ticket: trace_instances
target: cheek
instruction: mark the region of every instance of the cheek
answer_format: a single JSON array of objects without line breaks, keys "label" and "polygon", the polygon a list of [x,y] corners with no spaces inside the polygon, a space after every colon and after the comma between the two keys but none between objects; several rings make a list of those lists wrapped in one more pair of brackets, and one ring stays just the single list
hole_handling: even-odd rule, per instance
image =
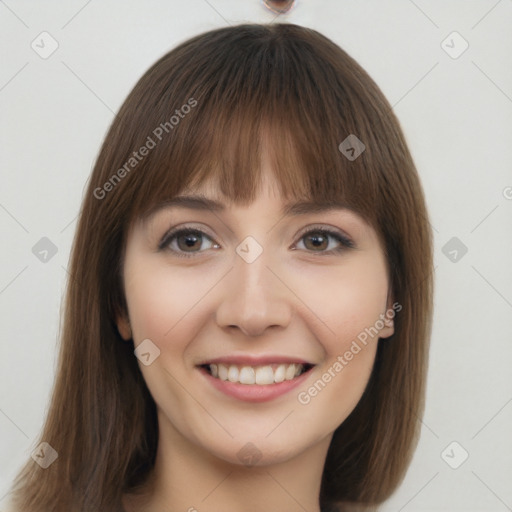
[{"label": "cheek", "polygon": [[309,278],[304,280],[301,291],[303,297],[307,297],[307,304],[323,322],[310,322],[310,326],[317,325],[315,335],[322,345],[325,353],[322,363],[317,370],[316,379],[300,390],[298,400],[309,413],[316,415],[324,421],[327,429],[334,429],[342,423],[358,403],[368,382],[373,366],[379,341],[378,331],[380,315],[385,312],[388,287],[385,263],[382,257],[355,258],[346,266],[341,266],[333,273],[333,269],[315,276],[315,287],[306,286],[312,282]]},{"label": "cheek", "polygon": [[147,338],[157,341],[162,339],[167,332],[172,329],[176,321],[174,317],[176,310],[178,292],[171,293],[171,280],[148,271],[144,272],[139,271],[136,275],[132,275],[130,286],[126,287],[127,300],[134,340],[137,342]]},{"label": "cheek", "polygon": [[183,350],[183,345],[194,338],[195,333],[200,327],[199,317],[206,314],[204,310],[204,299],[218,278],[210,273],[206,273],[197,268],[172,268],[159,262],[138,261],[134,258],[126,268],[126,293],[129,313],[132,326],[133,336],[136,343],[148,338],[155,342],[161,350],[163,355],[170,351]]},{"label": "cheek", "polygon": [[297,295],[302,299],[321,322],[311,322],[311,325],[318,325],[317,338],[321,340],[328,357],[332,357],[341,353],[348,349],[352,341],[359,335],[375,325],[381,314],[385,312],[388,286],[385,264],[382,258],[374,255],[358,256],[343,266],[335,268],[316,269],[314,275],[308,275],[306,271],[300,273],[301,277],[296,284]]},{"label": "cheek", "polygon": [[204,315],[201,299],[212,285],[203,280],[194,278],[193,271],[176,270],[157,262],[139,261],[134,259],[126,267],[127,273],[126,294],[135,347],[146,339],[150,339],[160,350],[159,356],[148,366],[138,363],[147,385],[157,404],[165,404],[169,410],[184,410],[187,406],[187,395],[180,392],[180,387],[177,382],[185,382],[187,370],[185,361],[188,346],[194,338],[200,326],[199,315]]},{"label": "cheek", "polygon": [[171,280],[163,272],[158,272],[150,257],[132,253],[125,261],[124,273],[126,298],[133,336],[136,345],[144,339],[149,338],[160,346],[159,341],[165,332],[172,328],[173,322],[172,313],[175,309],[176,293],[171,293]]}]

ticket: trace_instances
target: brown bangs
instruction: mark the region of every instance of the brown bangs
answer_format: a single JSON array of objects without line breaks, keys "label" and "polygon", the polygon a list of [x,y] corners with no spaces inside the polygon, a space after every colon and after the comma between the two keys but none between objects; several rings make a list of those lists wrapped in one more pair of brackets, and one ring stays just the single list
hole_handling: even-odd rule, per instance
[{"label": "brown bangs", "polygon": [[[211,50],[194,51],[194,40],[184,44],[157,62],[134,89],[126,104],[137,105],[136,113],[123,106],[116,122],[118,130],[132,135],[118,153],[118,160],[102,173],[98,187],[129,159],[132,152],[145,145],[155,145],[115,189],[107,200],[115,201],[115,195],[132,197],[132,209],[127,216],[131,221],[159,203],[176,195],[186,188],[199,186],[207,181],[213,182],[224,195],[236,204],[246,204],[253,201],[259,188],[264,152],[284,199],[306,199],[323,204],[330,203],[351,208],[376,228],[383,195],[376,174],[382,174],[382,154],[374,133],[381,130],[393,131],[393,126],[384,126],[385,113],[367,108],[372,102],[372,89],[366,84],[358,90],[353,88],[354,76],[345,77],[344,73],[354,73],[353,68],[345,72],[339,60],[339,49],[326,39],[320,52],[316,34],[314,47],[301,32],[301,39],[285,37],[294,27],[284,27],[278,32],[271,27],[247,26],[245,42],[235,45],[219,30],[212,37]],[[367,147],[355,161],[348,160],[339,150],[339,144],[351,134],[357,136]]]}]

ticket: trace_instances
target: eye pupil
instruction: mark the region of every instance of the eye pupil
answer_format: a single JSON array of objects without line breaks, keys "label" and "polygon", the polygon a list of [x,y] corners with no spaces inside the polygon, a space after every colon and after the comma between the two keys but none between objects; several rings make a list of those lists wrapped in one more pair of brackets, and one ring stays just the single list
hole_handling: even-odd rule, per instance
[{"label": "eye pupil", "polygon": [[306,240],[311,240],[313,245],[313,247],[318,248],[325,244],[327,237],[321,234],[313,234],[315,235],[310,235],[306,237]]},{"label": "eye pupil", "polygon": [[[193,248],[194,244],[199,240],[199,247],[201,240],[201,236],[196,234],[187,234],[180,237],[178,237],[178,246],[182,249],[184,248],[182,247],[189,248]],[[183,247],[180,243],[181,240],[185,240],[185,243]]]}]

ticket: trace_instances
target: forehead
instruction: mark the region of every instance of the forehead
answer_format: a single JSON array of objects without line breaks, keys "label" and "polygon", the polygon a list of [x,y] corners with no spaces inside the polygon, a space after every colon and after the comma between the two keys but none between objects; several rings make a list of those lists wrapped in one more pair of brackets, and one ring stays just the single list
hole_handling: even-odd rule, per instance
[{"label": "forehead", "polygon": [[[184,205],[188,203],[193,207],[193,201],[189,203],[188,198],[197,198],[196,206],[201,208],[202,199],[216,211],[220,211],[226,208],[235,207],[246,207],[260,200],[271,201],[280,205],[282,214],[293,214],[310,213],[316,211],[324,211],[328,209],[339,208],[351,210],[343,201],[312,200],[311,196],[296,194],[284,195],[279,182],[268,163],[263,156],[259,181],[255,188],[254,200],[244,201],[226,196],[222,191],[216,178],[208,178],[199,184],[188,184],[175,198],[176,204],[180,203]],[[239,179],[244,179],[242,172]],[[171,199],[166,203],[175,201]]]},{"label": "forehead", "polygon": [[[169,212],[177,208],[184,211],[201,211],[219,214],[229,214],[238,209],[261,208],[261,213],[266,214],[272,211],[281,219],[296,217],[303,217],[314,214],[342,214],[345,219],[352,219],[355,223],[373,226],[372,222],[357,207],[358,205],[350,193],[351,187],[343,187],[343,194],[337,194],[332,187],[328,187],[328,193],[314,192],[309,186],[304,187],[300,179],[301,171],[295,166],[288,166],[287,176],[284,180],[281,166],[290,163],[270,159],[269,144],[265,142],[259,155],[259,164],[252,171],[240,165],[227,174],[219,173],[217,167],[202,163],[199,173],[194,173],[192,178],[184,181],[174,192],[166,196],[161,188],[158,199],[150,202],[139,218],[143,224],[149,222],[160,212]],[[233,179],[234,186],[224,186]]]},{"label": "forehead", "polygon": [[[143,220],[147,221],[163,210],[167,210],[174,207],[198,210],[205,210],[222,213],[234,207],[249,207],[253,201],[247,202],[240,202],[227,197],[213,181],[209,181],[197,186],[187,186],[180,193],[173,197],[162,201],[156,204],[143,215]],[[278,214],[283,217],[302,216],[317,213],[327,213],[333,211],[342,211],[358,216],[347,204],[340,201],[324,201],[314,200],[308,197],[285,198],[280,191],[277,181],[270,176],[266,176],[257,190],[254,201],[270,201],[277,204]]]},{"label": "forehead", "polygon": [[[261,157],[261,168],[259,174],[259,179],[255,189],[256,196],[266,195],[276,199],[282,199],[282,191],[278,180],[269,163],[266,155],[267,151],[263,151]],[[224,195],[219,184],[219,180],[218,175],[214,175],[202,179],[201,183],[192,182],[185,186],[181,193],[187,195],[203,194],[209,197],[214,198],[220,201],[231,202],[230,198]],[[240,171],[238,176],[240,180],[244,178],[244,172]]]}]

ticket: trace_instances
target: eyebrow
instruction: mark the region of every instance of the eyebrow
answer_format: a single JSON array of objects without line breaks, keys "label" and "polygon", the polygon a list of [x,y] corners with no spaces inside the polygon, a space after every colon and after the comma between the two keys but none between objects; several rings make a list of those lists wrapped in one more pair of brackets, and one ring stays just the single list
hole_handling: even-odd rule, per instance
[{"label": "eyebrow", "polygon": [[[226,207],[223,203],[202,195],[181,195],[161,202],[155,205],[142,215],[142,219],[145,223],[148,221],[161,210],[173,207],[179,207],[205,211],[220,212],[225,211]],[[281,216],[305,215],[313,213],[322,213],[336,209],[354,211],[342,202],[337,202],[327,201],[323,202],[304,200],[285,204],[281,211]]]}]

